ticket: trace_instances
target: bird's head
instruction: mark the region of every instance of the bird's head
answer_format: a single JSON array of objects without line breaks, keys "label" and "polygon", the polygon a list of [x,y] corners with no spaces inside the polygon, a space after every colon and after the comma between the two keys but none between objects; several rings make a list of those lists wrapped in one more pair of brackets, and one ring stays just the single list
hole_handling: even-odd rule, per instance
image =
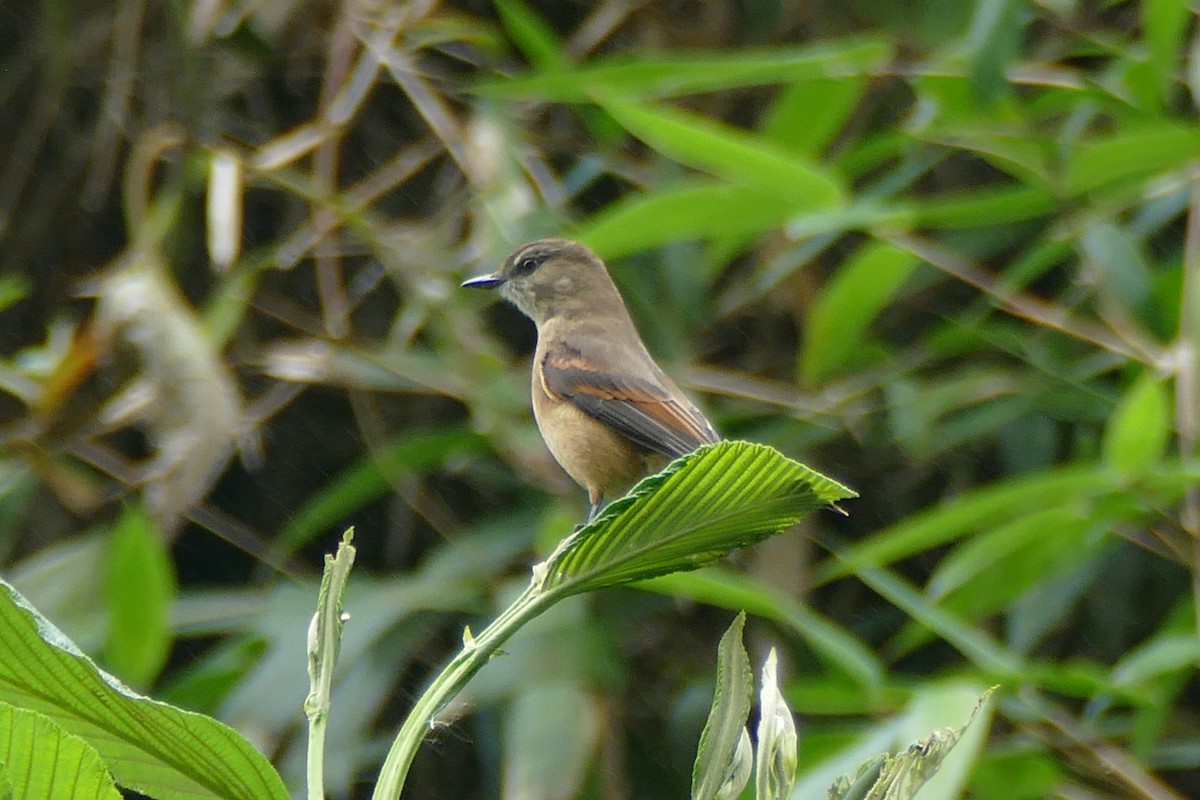
[{"label": "bird's head", "polygon": [[523,245],[512,252],[496,272],[465,281],[462,286],[470,288],[497,289],[499,293],[539,325],[549,319],[607,306],[614,301],[624,307],[602,261],[589,249],[580,243],[564,239],[542,239]]}]

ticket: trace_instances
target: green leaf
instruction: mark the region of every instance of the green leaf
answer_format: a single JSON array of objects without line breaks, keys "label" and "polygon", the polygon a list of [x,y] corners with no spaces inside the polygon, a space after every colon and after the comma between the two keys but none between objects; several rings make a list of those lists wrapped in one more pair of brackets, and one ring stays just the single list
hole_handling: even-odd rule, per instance
[{"label": "green leaf", "polygon": [[1118,686],[1141,687],[1165,675],[1188,675],[1200,667],[1200,642],[1193,633],[1167,633],[1158,634],[1144,644],[1126,653],[1115,666],[1112,673],[1113,682]]},{"label": "green leaf", "polygon": [[882,663],[870,648],[855,636],[794,598],[746,574],[717,566],[693,572],[667,575],[638,583],[638,587],[733,610],[743,609],[755,616],[775,621],[794,629],[828,665],[840,670],[858,682],[859,692],[868,697],[875,696],[883,683],[886,671]]},{"label": "green leaf", "polygon": [[807,317],[801,362],[801,373],[807,385],[817,385],[829,376],[854,365],[852,355],[859,350],[865,330],[909,277],[919,262],[911,254],[887,243],[871,242],[860,249],[841,267],[817,299]]},{"label": "green leaf", "polygon": [[[945,759],[966,734],[991,696],[990,689],[977,702],[967,721],[957,728],[935,731],[924,739],[913,743],[901,754],[871,760],[862,766],[853,780],[848,776],[840,778],[829,790],[828,797],[832,800],[910,800],[935,775]],[[959,793],[948,794],[942,792],[935,794],[922,793],[922,797],[928,796],[933,800],[960,796]]]},{"label": "green leaf", "polygon": [[127,506],[113,529],[107,558],[104,587],[109,612],[110,630],[103,656],[105,664],[125,680],[140,687],[150,684],[166,662],[172,639],[169,617],[175,594],[175,581],[172,563],[162,537],[149,515],[139,506]]},{"label": "green leaf", "polygon": [[914,224],[921,226],[956,229],[1009,224],[1043,217],[1059,208],[1061,200],[1048,190],[1040,186],[1002,185],[979,190],[949,192],[911,203],[911,211]]},{"label": "green leaf", "polygon": [[33,290],[32,282],[23,274],[11,273],[0,276],[0,312],[26,298]]},{"label": "green leaf", "polygon": [[477,434],[456,427],[430,430],[393,442],[385,442],[340,475],[324,484],[321,491],[306,501],[294,514],[274,541],[278,553],[292,552],[337,524],[350,514],[375,499],[393,490],[395,480],[406,475],[428,472],[455,458],[479,454],[486,449],[486,440]]},{"label": "green leaf", "polygon": [[97,752],[82,739],[69,733],[47,716],[0,702],[0,776],[5,776],[15,796],[27,800],[59,800],[64,797],[73,800],[120,800],[121,796]]},{"label": "green leaf", "polygon": [[700,739],[692,777],[691,799],[698,800],[737,797],[749,779],[751,771],[748,735],[745,728],[752,702],[753,680],[749,659],[742,642],[745,613],[740,612],[721,639],[718,648],[716,687],[712,706]]},{"label": "green leaf", "polygon": [[1187,30],[1189,18],[1192,14],[1191,4],[1185,0],[1145,0],[1141,5],[1144,37],[1149,50],[1151,71],[1156,82],[1160,100],[1168,100],[1178,66],[1179,50]]},{"label": "green leaf", "polygon": [[548,69],[556,67],[564,62],[561,47],[552,28],[522,0],[495,0],[494,5],[502,23],[508,35],[530,62],[539,68]]},{"label": "green leaf", "polygon": [[845,576],[860,569],[883,565],[947,543],[987,527],[1012,519],[1015,513],[1031,508],[1036,509],[1067,502],[1068,498],[1083,499],[1119,491],[1125,481],[1104,465],[1085,463],[1011,479],[953,497],[938,505],[909,517],[848,548],[830,563],[821,567],[813,577],[817,584]]},{"label": "green leaf", "polygon": [[981,0],[975,4],[976,11],[965,45],[970,64],[970,78],[977,100],[986,104],[994,100],[1007,86],[1004,70],[1018,57],[1021,41],[1020,4],[1014,0]]},{"label": "green leaf", "polygon": [[861,99],[869,84],[869,79],[864,76],[849,76],[842,78],[822,78],[796,82],[784,89],[772,107],[762,127],[763,135],[790,151],[815,157],[821,154],[841,129],[846,120]]},{"label": "green leaf", "polygon": [[666,187],[643,193],[635,193],[608,206],[602,211],[582,223],[576,237],[590,246],[604,258],[616,258],[634,252],[684,240],[759,233],[779,227],[797,212],[795,202],[753,188],[715,183],[694,183]]},{"label": "green leaf", "polygon": [[1152,126],[1120,131],[1105,138],[1079,144],[1069,154],[1062,189],[1069,195],[1083,194],[1119,181],[1150,178],[1158,174],[1183,168],[1200,155],[1200,132],[1192,125],[1181,125],[1160,121]]},{"label": "green leaf", "polygon": [[729,440],[708,446],[673,462],[665,470],[640,482],[630,493],[609,505],[598,518],[564,541],[545,563],[537,566],[542,591],[575,593],[705,566],[735,548],[746,546],[787,528],[810,512],[856,495],[852,490],[786,457],[769,446]]},{"label": "green leaf", "polygon": [[286,800],[289,796],[279,776],[264,757],[235,731],[215,720],[138,695],[110,675],[99,670],[69,639],[38,613],[7,582],[0,580],[0,701],[43,714],[96,749],[118,784],[151,796],[185,800],[209,798],[228,800]]},{"label": "green leaf", "polygon": [[890,59],[891,49],[886,42],[867,39],[797,47],[737,51],[725,53],[680,54],[645,56],[617,56],[607,59],[595,59],[575,69],[557,69],[504,80],[486,81],[476,86],[477,93],[499,97],[535,98],[562,102],[588,102],[596,93],[609,97],[642,98],[667,98],[740,87],[763,85],[834,76],[867,75]]},{"label": "green leaf", "polygon": [[1103,453],[1105,463],[1125,473],[1140,472],[1158,463],[1164,456],[1171,432],[1171,403],[1165,383],[1147,369],[1119,400],[1105,430]]},{"label": "green leaf", "polygon": [[1081,247],[1088,264],[1095,269],[1097,281],[1108,300],[1139,315],[1144,319],[1161,312],[1151,301],[1152,272],[1138,241],[1128,230],[1111,222],[1103,221],[1088,227],[1080,238]]},{"label": "green leaf", "polygon": [[571,798],[583,795],[588,775],[588,767],[594,759],[602,732],[603,718],[598,703],[602,702],[594,693],[578,683],[562,680],[548,682],[530,681],[526,675],[524,685],[514,698],[505,720],[504,797],[551,798]]},{"label": "green leaf", "polygon": [[1006,648],[983,632],[947,610],[937,607],[903,580],[888,571],[880,569],[870,569],[856,572],[862,581],[914,620],[926,626],[969,659],[980,669],[1014,680],[1022,679],[1028,667],[1020,655]]},{"label": "green leaf", "polygon": [[843,204],[845,191],[839,180],[805,156],[788,152],[764,138],[704,117],[673,108],[639,105],[603,99],[600,104],[623,127],[662,155],[738,185],[752,187],[793,201],[797,211],[827,208]]},{"label": "green leaf", "polygon": [[776,650],[772,646],[763,667],[760,690],[760,716],[756,739],[757,745],[755,764],[755,800],[785,800],[790,796],[795,783],[798,762],[796,729],[792,714],[778,687]]}]

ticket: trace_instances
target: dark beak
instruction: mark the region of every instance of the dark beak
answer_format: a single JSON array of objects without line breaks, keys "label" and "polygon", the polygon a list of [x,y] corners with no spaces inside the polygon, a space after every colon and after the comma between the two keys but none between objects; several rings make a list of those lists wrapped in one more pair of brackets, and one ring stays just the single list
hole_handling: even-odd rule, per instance
[{"label": "dark beak", "polygon": [[488,274],[464,281],[460,286],[464,288],[491,289],[499,286],[506,282],[506,278],[502,277],[497,274]]}]

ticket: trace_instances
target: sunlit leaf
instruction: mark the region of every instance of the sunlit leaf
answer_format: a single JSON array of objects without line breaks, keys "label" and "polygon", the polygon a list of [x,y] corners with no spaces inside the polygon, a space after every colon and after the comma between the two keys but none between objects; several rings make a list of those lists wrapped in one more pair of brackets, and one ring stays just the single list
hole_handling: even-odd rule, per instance
[{"label": "sunlit leaf", "polygon": [[[867,89],[869,82],[867,78],[859,76],[848,76],[841,78],[821,78],[795,82],[784,89],[776,100],[762,126],[762,133],[778,144],[794,152],[818,156],[834,138]],[[820,113],[814,114],[812,109],[820,109]]]},{"label": "sunlit leaf", "polygon": [[1158,462],[1164,456],[1171,430],[1171,403],[1166,385],[1147,369],[1119,400],[1106,427],[1104,441],[1104,458],[1106,463],[1124,472],[1138,472]]},{"label": "sunlit leaf", "polygon": [[845,191],[838,180],[828,171],[802,155],[788,152],[759,136],[677,109],[612,101],[602,101],[602,106],[624,127],[662,155],[742,186],[748,186],[794,201],[796,210],[825,208],[841,203]]},{"label": "sunlit leaf", "polygon": [[826,43],[804,47],[752,50],[694,55],[681,53],[647,56],[622,55],[593,61],[573,69],[556,69],[508,79],[484,81],[475,88],[480,93],[500,97],[526,97],[569,102],[587,102],[597,93],[608,97],[665,98],[718,90],[858,73],[865,74],[890,57],[890,47],[881,41],[862,39],[855,41]]},{"label": "sunlit leaf", "polygon": [[798,211],[795,202],[749,187],[712,183],[694,183],[661,187],[642,194],[634,194],[607,207],[602,211],[582,222],[576,236],[605,258],[615,258],[640,250],[688,239],[705,239],[718,236],[756,233],[779,227]]}]

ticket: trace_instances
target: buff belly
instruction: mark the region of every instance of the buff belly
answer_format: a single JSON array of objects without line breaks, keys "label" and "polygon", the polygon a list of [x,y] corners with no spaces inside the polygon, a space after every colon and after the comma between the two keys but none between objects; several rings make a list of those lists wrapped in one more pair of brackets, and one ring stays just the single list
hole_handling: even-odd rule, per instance
[{"label": "buff belly", "polygon": [[621,494],[646,472],[646,454],[617,433],[580,410],[569,401],[552,398],[535,382],[533,394],[533,406],[535,418],[548,449],[571,478],[584,487],[593,503],[604,497],[611,498]]}]

